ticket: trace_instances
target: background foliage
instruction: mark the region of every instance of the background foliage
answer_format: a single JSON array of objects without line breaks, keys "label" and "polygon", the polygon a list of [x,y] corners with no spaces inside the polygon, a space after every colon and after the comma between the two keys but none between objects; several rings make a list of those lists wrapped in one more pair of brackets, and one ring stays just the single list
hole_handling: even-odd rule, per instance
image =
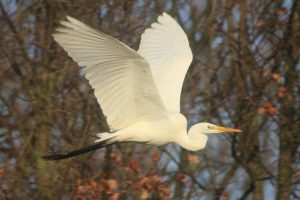
[{"label": "background foliage", "polygon": [[[0,199],[217,199],[300,199],[300,194],[300,111],[300,3],[296,0],[186,0],[145,1],[97,0],[0,0],[0,188]],[[72,159],[59,162],[45,162],[39,157],[52,149],[73,149],[83,147],[93,142],[94,134],[108,129],[105,119],[91,89],[77,65],[53,40],[51,35],[61,19],[70,15],[104,32],[117,38],[135,49],[138,48],[141,33],[165,10],[182,25],[188,36],[194,55],[194,59],[185,81],[182,96],[182,112],[188,117],[190,125],[200,121],[206,121],[242,129],[243,134],[229,134],[211,136],[205,150],[193,153],[188,152],[173,144],[161,147],[154,147],[136,144],[120,144]]]}]

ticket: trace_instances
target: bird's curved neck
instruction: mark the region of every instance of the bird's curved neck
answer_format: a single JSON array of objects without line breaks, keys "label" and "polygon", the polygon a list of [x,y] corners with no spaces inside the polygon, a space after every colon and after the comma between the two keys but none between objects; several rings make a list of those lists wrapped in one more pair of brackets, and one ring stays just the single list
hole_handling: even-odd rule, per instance
[{"label": "bird's curved neck", "polygon": [[187,133],[189,134],[184,134],[181,138],[177,143],[185,149],[189,150],[190,151],[197,151],[202,149],[205,147],[207,140],[207,136],[204,134],[194,132],[190,129],[191,130]]}]

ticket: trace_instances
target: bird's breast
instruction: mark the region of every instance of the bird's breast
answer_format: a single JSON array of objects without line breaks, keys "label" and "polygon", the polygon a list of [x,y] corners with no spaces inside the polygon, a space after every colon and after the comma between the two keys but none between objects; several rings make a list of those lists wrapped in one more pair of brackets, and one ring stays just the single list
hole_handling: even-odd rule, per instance
[{"label": "bird's breast", "polygon": [[174,113],[176,114],[169,114],[169,118],[161,120],[152,122],[150,126],[148,134],[150,138],[149,137],[149,142],[150,144],[159,145],[163,145],[169,143],[175,142],[177,137],[178,137],[182,134],[187,134],[186,131],[187,122],[185,117],[178,113]]}]

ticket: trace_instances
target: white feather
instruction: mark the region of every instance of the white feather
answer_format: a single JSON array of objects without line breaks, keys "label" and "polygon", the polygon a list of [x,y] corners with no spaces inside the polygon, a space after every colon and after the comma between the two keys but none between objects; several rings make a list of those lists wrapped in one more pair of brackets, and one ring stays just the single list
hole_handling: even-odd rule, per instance
[{"label": "white feather", "polygon": [[193,57],[189,44],[188,39],[185,33],[175,20],[166,13],[164,13],[158,17],[158,22],[153,23],[143,34],[138,52],[144,57],[145,57],[150,64],[151,71],[156,85],[163,102],[166,108],[169,112],[180,112],[180,99],[182,87],[185,76]]},{"label": "white feather", "polygon": [[165,109],[152,78],[148,62],[135,51],[117,40],[103,33],[92,28],[73,18],[68,16],[66,21],[60,23],[64,26],[57,29],[57,33],[53,34],[54,39],[58,42],[79,65],[83,67],[90,84],[94,89],[95,95],[104,113],[107,117],[108,124],[114,129],[121,129],[143,120],[151,120],[164,118]]}]

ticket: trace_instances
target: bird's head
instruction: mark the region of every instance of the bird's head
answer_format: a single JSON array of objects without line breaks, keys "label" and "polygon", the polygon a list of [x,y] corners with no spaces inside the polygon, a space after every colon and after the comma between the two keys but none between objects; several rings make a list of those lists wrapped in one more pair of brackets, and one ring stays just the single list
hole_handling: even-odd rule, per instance
[{"label": "bird's head", "polygon": [[194,125],[189,129],[188,134],[188,138],[189,138],[188,142],[183,142],[180,140],[176,142],[186,149],[192,151],[197,151],[202,149],[205,148],[208,137],[207,136],[208,134],[212,134],[228,132],[240,132],[242,131],[238,129],[228,128],[224,127],[215,125],[210,123],[202,122],[204,123],[199,123]]},{"label": "bird's head", "polygon": [[242,132],[241,130],[237,129],[229,128],[216,125],[210,123],[202,122],[204,123],[200,123],[196,125],[199,132],[201,132],[203,134],[212,134],[216,133],[233,132]]}]

